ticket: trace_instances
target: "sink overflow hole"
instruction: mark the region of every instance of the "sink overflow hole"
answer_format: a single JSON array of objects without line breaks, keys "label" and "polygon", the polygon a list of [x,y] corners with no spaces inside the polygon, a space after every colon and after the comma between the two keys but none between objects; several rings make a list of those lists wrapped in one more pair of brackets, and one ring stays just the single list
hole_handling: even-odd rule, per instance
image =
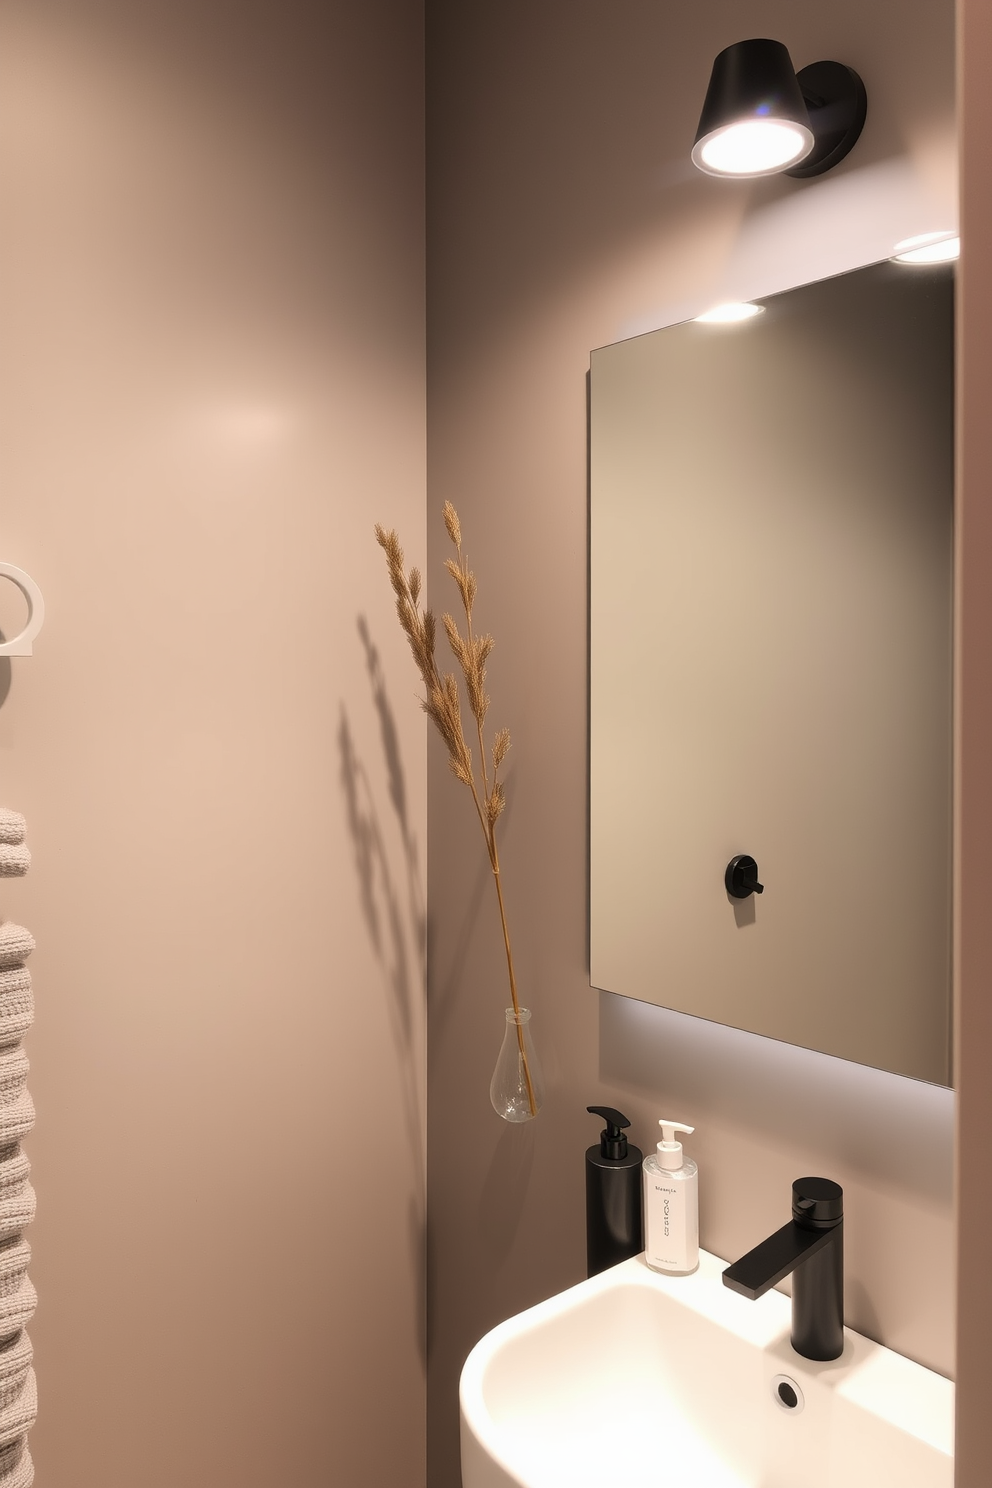
[{"label": "sink overflow hole", "polygon": [[795,1380],[785,1375],[777,1375],[772,1382],[773,1396],[780,1409],[788,1413],[797,1413],[802,1410],[805,1402],[802,1390]]}]

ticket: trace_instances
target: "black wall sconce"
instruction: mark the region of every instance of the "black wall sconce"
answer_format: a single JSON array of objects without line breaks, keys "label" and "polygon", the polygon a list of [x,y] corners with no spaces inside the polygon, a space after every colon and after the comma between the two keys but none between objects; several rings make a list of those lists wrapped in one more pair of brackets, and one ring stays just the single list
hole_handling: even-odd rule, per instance
[{"label": "black wall sconce", "polygon": [[796,74],[786,45],[769,39],[749,39],[725,48],[715,60],[692,152],[693,163],[706,174],[729,177],[756,177],[781,172],[801,179],[825,173],[845,157],[859,138],[867,113],[866,90],[855,70],[834,61],[814,62]]}]

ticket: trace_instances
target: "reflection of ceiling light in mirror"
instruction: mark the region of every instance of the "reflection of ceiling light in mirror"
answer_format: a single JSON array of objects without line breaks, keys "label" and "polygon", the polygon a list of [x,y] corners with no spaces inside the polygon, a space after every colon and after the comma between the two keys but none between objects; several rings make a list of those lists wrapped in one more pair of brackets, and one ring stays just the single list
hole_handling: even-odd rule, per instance
[{"label": "reflection of ceiling light in mirror", "polygon": [[960,253],[960,240],[958,236],[946,231],[916,235],[895,244],[894,261],[913,264],[928,264],[952,261],[958,258]]},{"label": "reflection of ceiling light in mirror", "polygon": [[694,318],[696,322],[707,324],[726,324],[746,321],[764,312],[764,307],[756,304],[743,302],[734,302],[719,305]]},{"label": "reflection of ceiling light in mirror", "polygon": [[697,143],[692,153],[693,162],[705,172],[718,175],[750,177],[777,172],[807,156],[813,146],[813,134],[803,124],[766,119],[752,119],[735,122],[713,133]]}]

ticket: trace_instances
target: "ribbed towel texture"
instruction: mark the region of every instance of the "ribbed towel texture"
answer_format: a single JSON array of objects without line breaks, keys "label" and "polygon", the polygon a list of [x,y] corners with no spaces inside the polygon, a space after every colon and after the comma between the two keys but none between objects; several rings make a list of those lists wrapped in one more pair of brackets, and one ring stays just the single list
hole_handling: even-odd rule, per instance
[{"label": "ribbed towel texture", "polygon": [[[31,975],[24,963],[35,948],[34,939],[26,928],[11,922],[0,924],[0,1488],[30,1488],[35,1475],[26,1437],[37,1416],[37,1392],[33,1367],[33,1349],[25,1327],[35,1312],[37,1297],[27,1273],[31,1252],[22,1232],[35,1216],[35,1196],[30,1181],[30,1162],[18,1144],[34,1125],[34,1107],[26,1085],[30,1064],[19,1042],[34,1020],[34,1003]],[[24,875],[32,860],[25,842],[26,826],[23,815],[0,807],[0,878]]]},{"label": "ribbed towel texture", "polygon": [[36,1205],[34,1190],[29,1182],[25,1182],[18,1191],[0,1199],[0,1242],[19,1236],[23,1229],[32,1223],[35,1217]]},{"label": "ribbed towel texture", "polygon": [[[4,1306],[8,1297],[19,1292],[23,1285],[31,1255],[31,1247],[26,1240],[19,1236],[0,1242],[0,1311]],[[0,1328],[0,1337],[5,1336],[5,1332]]]},{"label": "ribbed towel texture", "polygon": [[28,930],[12,922],[6,922],[0,926],[0,968],[9,968],[17,966],[27,958],[35,948],[34,938]]},{"label": "ribbed towel texture", "polygon": [[26,1089],[20,1092],[16,1098],[5,1104],[0,1104],[0,1144],[11,1144],[20,1140],[32,1129],[35,1121],[35,1113],[32,1098]]},{"label": "ribbed towel texture", "polygon": [[33,1316],[37,1305],[37,1295],[33,1284],[25,1273],[18,1288],[0,1299],[0,1328],[18,1338],[29,1339],[24,1327]]},{"label": "ribbed towel texture", "polygon": [[31,1026],[34,1016],[34,1001],[30,973],[25,967],[21,966],[0,971],[0,1048],[10,1045],[21,1038]]},{"label": "ribbed towel texture", "polygon": [[0,1445],[6,1444],[18,1432],[9,1430],[11,1419],[21,1419],[15,1413],[19,1404],[28,1405],[20,1399],[32,1372],[33,1349],[26,1332],[22,1329],[0,1345]]},{"label": "ribbed towel texture", "polygon": [[30,1066],[26,1053],[18,1044],[13,1047],[0,1051],[0,1107],[10,1104],[18,1099],[25,1091],[26,1081]]},{"label": "ribbed towel texture", "polygon": [[34,1472],[32,1460],[24,1438],[20,1438],[0,1449],[0,1488],[29,1488],[34,1478]]},{"label": "ribbed towel texture", "polygon": [[29,1366],[26,1371],[26,1377],[21,1379],[15,1392],[8,1403],[0,1408],[0,1446],[24,1436],[34,1424],[37,1414],[37,1391],[34,1370]]},{"label": "ribbed towel texture", "polygon": [[18,1041],[31,1026],[34,1015],[34,1001],[30,972],[24,963],[35,947],[34,939],[28,930],[12,922],[0,925],[0,1049]]}]

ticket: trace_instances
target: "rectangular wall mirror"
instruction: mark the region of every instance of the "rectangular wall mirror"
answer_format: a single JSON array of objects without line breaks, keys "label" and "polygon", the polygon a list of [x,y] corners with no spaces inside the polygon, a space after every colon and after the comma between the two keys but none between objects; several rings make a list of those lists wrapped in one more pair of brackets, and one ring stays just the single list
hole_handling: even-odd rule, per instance
[{"label": "rectangular wall mirror", "polygon": [[[684,322],[593,352],[591,377],[591,981],[597,987],[907,1076],[950,1085],[953,427],[953,266],[884,262],[765,298],[753,318],[735,323]],[[763,892],[735,898],[726,888],[727,865],[742,854],[754,858]]]}]

